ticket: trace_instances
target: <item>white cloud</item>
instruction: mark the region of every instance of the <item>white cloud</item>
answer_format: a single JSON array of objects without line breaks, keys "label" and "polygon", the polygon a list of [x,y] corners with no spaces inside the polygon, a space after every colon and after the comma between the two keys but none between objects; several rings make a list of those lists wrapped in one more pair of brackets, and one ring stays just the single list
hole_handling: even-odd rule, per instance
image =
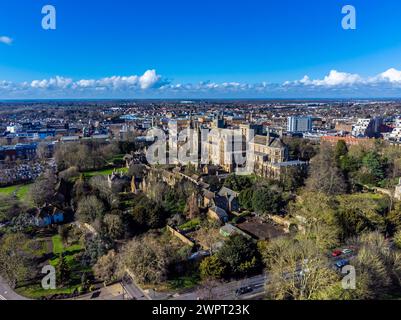
[{"label": "white cloud", "polygon": [[73,80],[71,79],[57,76],[54,78],[47,79],[41,80],[36,80],[32,81],[30,85],[32,88],[39,89],[53,89],[51,90],[58,89],[65,89],[70,88],[73,84]]},{"label": "white cloud", "polygon": [[147,70],[139,79],[140,86],[142,89],[146,89],[154,87],[157,83],[158,84],[161,78],[161,76],[157,75],[155,70]]},{"label": "white cloud", "polygon": [[7,45],[11,45],[13,41],[13,39],[9,37],[5,36],[0,36],[0,43],[7,44]]},{"label": "white cloud", "polygon": [[374,77],[373,81],[381,81],[379,80],[387,81],[391,83],[401,83],[401,71],[394,69],[396,68],[391,68],[386,71],[380,74],[375,78]]},{"label": "white cloud", "polygon": [[325,86],[330,87],[341,86],[345,86],[352,85],[364,82],[361,76],[357,74],[353,74],[344,72],[340,72],[336,70],[331,70],[329,74],[322,79],[311,80],[309,76],[305,75],[302,79],[293,82],[289,81],[285,82],[284,85],[295,85],[316,86]]},{"label": "white cloud", "polygon": [[42,98],[51,97],[177,97],[327,97],[340,97],[345,96],[366,97],[378,96],[401,97],[401,71],[391,68],[384,72],[370,77],[363,77],[357,74],[331,70],[327,75],[320,79],[313,79],[306,75],[301,80],[287,81],[283,83],[270,83],[266,82],[256,83],[226,82],[219,83],[208,81],[196,83],[172,83],[161,76],[154,70],[148,70],[142,75],[120,76],[114,76],[97,79],[82,79],[76,80],[59,76],[48,79],[36,80],[29,82],[16,83],[7,81],[0,81],[0,97],[11,97],[15,98],[32,97]]}]

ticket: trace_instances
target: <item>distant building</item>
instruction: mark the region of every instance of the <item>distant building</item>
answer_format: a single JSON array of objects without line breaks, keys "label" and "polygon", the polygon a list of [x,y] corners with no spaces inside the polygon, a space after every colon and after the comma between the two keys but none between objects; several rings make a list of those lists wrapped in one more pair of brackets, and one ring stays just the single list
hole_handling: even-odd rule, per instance
[{"label": "distant building", "polygon": [[398,142],[401,142],[401,119],[397,119],[395,126],[391,133],[388,135],[389,139],[390,140]]},{"label": "distant building", "polygon": [[37,145],[37,143],[32,143],[30,144],[19,144],[8,146],[0,146],[0,161],[7,160],[13,161],[18,160],[24,160],[28,159],[28,160],[32,159],[36,157]]},{"label": "distant building", "polygon": [[380,128],[383,122],[381,117],[376,117],[376,118],[358,119],[356,123],[352,126],[352,136],[357,137],[367,137],[372,138],[377,136],[380,132]]},{"label": "distant building", "polygon": [[375,142],[374,139],[364,138],[357,138],[349,136],[345,137],[335,136],[322,136],[320,139],[321,142],[329,143],[329,144],[333,145],[333,146],[337,144],[340,140],[345,142],[348,146],[359,145],[363,145],[369,147],[373,146]]},{"label": "distant building", "polygon": [[308,116],[291,116],[293,117],[288,117],[287,127],[287,131],[291,133],[297,133],[308,132],[312,131],[312,121],[313,121],[312,117]]}]

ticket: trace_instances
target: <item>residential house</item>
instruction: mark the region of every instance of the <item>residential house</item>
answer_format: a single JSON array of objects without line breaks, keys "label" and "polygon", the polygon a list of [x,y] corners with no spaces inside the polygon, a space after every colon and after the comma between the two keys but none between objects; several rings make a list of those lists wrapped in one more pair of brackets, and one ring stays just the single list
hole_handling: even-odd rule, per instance
[{"label": "residential house", "polygon": [[65,218],[65,212],[62,210],[54,206],[50,205],[45,205],[45,206],[37,210],[36,217],[35,215],[34,221],[35,225],[39,227],[45,227],[50,226],[56,224],[60,224],[64,222]]},{"label": "residential house", "polygon": [[240,194],[226,187],[223,187],[218,193],[217,197],[216,198],[216,205],[217,205],[222,208],[228,212],[239,211],[240,208],[239,203],[239,198],[238,200],[239,195]]},{"label": "residential house", "polygon": [[209,208],[208,215],[208,217],[214,220],[219,221],[222,223],[224,223],[228,222],[228,219],[229,217],[226,211],[223,209],[216,206]]}]

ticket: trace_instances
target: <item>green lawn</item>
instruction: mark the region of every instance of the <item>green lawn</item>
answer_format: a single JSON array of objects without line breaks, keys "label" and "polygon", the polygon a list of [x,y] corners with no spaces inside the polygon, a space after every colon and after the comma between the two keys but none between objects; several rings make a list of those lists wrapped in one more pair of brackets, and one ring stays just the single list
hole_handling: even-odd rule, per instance
[{"label": "green lawn", "polygon": [[50,296],[56,294],[71,294],[77,289],[81,286],[79,284],[70,287],[64,288],[60,288],[53,290],[44,290],[40,284],[34,284],[36,285],[32,285],[19,288],[16,289],[16,292],[21,295],[33,299],[39,299],[43,297]]},{"label": "green lawn", "polygon": [[199,226],[201,222],[201,219],[199,218],[195,218],[185,223],[180,226],[179,227],[180,230],[184,231],[191,230]]},{"label": "green lawn", "polygon": [[11,195],[17,190],[18,186],[12,186],[10,187],[6,187],[0,188],[0,194],[9,195]]},{"label": "green lawn", "polygon": [[62,242],[60,235],[56,235],[49,239],[38,239],[29,241],[26,245],[26,249],[38,258],[43,257],[44,255],[49,253],[50,248],[49,244],[51,240],[54,257],[49,261],[50,265],[56,267],[59,261],[60,254],[63,254],[70,269],[71,270],[70,283],[64,287],[53,290],[47,290],[43,289],[40,283],[35,283],[16,289],[16,292],[23,296],[33,299],[38,299],[51,296],[57,294],[71,294],[81,286],[81,276],[83,272],[91,272],[91,268],[83,268],[77,255],[83,250],[83,246],[79,244],[76,244],[65,247]]},{"label": "green lawn", "polygon": [[7,187],[0,188],[0,194],[11,196],[15,194],[17,198],[21,201],[28,203],[29,199],[28,194],[32,184],[25,184],[23,185],[19,185]]},{"label": "green lawn", "polygon": [[76,244],[69,246],[65,248],[59,235],[56,235],[52,237],[52,239],[54,258],[50,260],[50,264],[53,266],[57,265],[59,261],[59,255],[62,254],[64,255],[67,263],[71,269],[75,269],[80,267],[79,266],[75,258],[76,254],[83,250],[83,249],[82,245],[78,244]]},{"label": "green lawn", "polygon": [[127,173],[128,172],[128,168],[124,167],[125,168],[116,168],[106,169],[102,170],[85,172],[84,175],[87,177],[100,176],[111,175],[115,169],[118,173],[119,172]]},{"label": "green lawn", "polygon": [[[48,297],[57,294],[71,294],[81,286],[81,276],[83,272],[91,272],[91,268],[83,268],[77,256],[83,249],[82,245],[76,244],[66,247],[63,244],[60,236],[55,234],[51,239],[54,257],[49,261],[50,265],[56,267],[59,261],[60,254],[63,254],[70,269],[71,270],[70,283],[64,287],[53,290],[46,290],[42,288],[40,283],[31,284],[17,289],[17,293],[33,299],[39,299],[43,297]],[[28,246],[34,248],[35,255],[46,254],[48,249],[47,243],[44,240],[44,243],[37,244],[32,246],[32,244]]]},{"label": "green lawn", "polygon": [[76,244],[69,246],[65,248],[62,242],[61,236],[60,235],[56,235],[52,237],[53,250],[53,254],[58,255],[62,253],[74,253],[78,251],[80,251],[84,248],[79,244]]},{"label": "green lawn", "polygon": [[53,251],[54,254],[57,255],[63,253],[64,249],[64,247],[62,243],[61,237],[58,235],[56,235],[52,237]]},{"label": "green lawn", "polygon": [[191,275],[186,275],[169,280],[168,281],[168,285],[169,289],[174,290],[186,290],[191,289],[197,286],[200,282],[200,278],[199,274],[195,273]]},{"label": "green lawn", "polygon": [[22,201],[27,202],[29,201],[28,196],[28,194],[32,185],[33,184],[26,184],[28,185],[23,185],[19,187],[16,194],[19,200],[20,199]]}]

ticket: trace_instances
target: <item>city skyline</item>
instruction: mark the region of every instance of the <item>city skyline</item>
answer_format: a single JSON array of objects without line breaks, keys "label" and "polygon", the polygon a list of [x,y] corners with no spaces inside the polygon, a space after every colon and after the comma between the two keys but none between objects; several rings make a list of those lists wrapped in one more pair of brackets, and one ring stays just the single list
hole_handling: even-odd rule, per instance
[{"label": "city skyline", "polygon": [[[400,31],[401,23],[397,17],[397,9],[401,9],[401,4],[393,0],[379,5],[374,1],[352,1],[356,11],[356,30],[343,30],[341,23],[343,18],[342,9],[346,4],[339,1],[327,3],[311,0],[298,4],[288,1],[253,1],[229,7],[226,0],[217,4],[207,1],[200,6],[177,1],[167,5],[159,1],[147,4],[117,0],[112,5],[100,4],[94,7],[88,3],[57,1],[51,3],[56,8],[57,30],[43,30],[41,26],[43,3],[29,0],[21,0],[0,5],[1,12],[7,12],[0,21],[0,99],[27,98],[252,98],[385,98],[401,97],[401,63],[399,59],[401,51]],[[27,10],[22,11],[18,9],[22,4]]]}]

